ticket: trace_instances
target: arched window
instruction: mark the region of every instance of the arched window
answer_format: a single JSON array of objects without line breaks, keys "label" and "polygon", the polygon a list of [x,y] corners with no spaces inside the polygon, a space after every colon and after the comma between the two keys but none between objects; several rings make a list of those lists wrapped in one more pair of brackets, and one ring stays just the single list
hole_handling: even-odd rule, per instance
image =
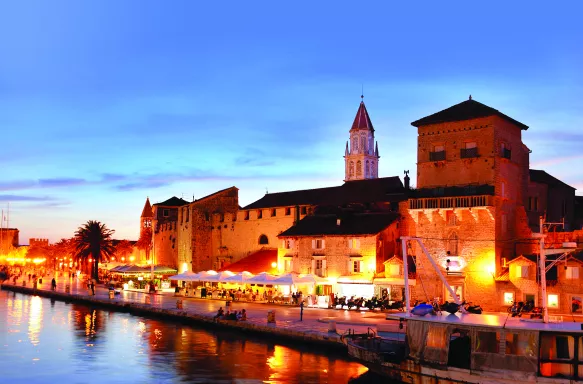
[{"label": "arched window", "polygon": [[449,235],[447,247],[448,255],[454,256],[458,256],[459,255],[458,250],[459,252],[459,239],[457,233],[454,232]]},{"label": "arched window", "polygon": [[265,245],[269,244],[268,239],[268,237],[266,235],[262,234],[259,238],[259,244],[261,245]]},{"label": "arched window", "polygon": [[365,166],[365,177],[368,178],[371,176],[370,173],[370,164],[368,160],[367,159]]},{"label": "arched window", "polygon": [[351,161],[349,167],[349,177],[354,177],[354,161]]},{"label": "arched window", "polygon": [[367,143],[366,136],[361,136],[361,148],[362,152],[366,152],[367,145],[366,145]]},{"label": "arched window", "polygon": [[353,139],[352,150],[358,151],[358,137],[354,137]]},{"label": "arched window", "polygon": [[357,177],[362,176],[362,162],[359,160],[358,159],[356,166],[356,175]]}]

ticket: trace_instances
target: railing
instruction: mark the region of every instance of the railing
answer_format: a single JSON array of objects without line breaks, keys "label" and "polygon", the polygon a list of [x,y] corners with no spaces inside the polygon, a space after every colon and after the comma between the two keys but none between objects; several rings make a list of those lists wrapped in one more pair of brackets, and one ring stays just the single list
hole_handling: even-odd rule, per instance
[{"label": "railing", "polygon": [[480,195],[476,196],[449,197],[433,198],[427,198],[409,199],[409,209],[442,209],[465,208],[477,207],[492,206],[492,196],[488,195]]},{"label": "railing", "polygon": [[511,159],[511,150],[503,147],[501,155],[502,157],[507,159]]},{"label": "railing", "polygon": [[439,151],[437,152],[430,152],[429,155],[430,161],[444,161],[445,159],[445,151]]},{"label": "railing", "polygon": [[477,147],[473,148],[463,148],[460,150],[460,154],[461,158],[474,158],[478,157],[478,154]]}]

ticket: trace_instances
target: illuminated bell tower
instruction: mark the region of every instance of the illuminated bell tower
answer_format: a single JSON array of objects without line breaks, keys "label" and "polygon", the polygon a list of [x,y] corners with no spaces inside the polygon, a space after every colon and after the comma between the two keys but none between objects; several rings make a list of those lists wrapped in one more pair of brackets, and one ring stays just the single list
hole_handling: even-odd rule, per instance
[{"label": "illuminated bell tower", "polygon": [[350,131],[350,140],[347,142],[344,156],[345,160],[345,181],[372,179],[378,178],[378,162],[380,157],[378,151],[378,142],[375,143],[374,136],[374,129],[366,108],[362,99],[360,105]]},{"label": "illuminated bell tower", "polygon": [[141,215],[140,222],[140,237],[142,237],[142,235],[147,228],[152,228],[152,222],[153,216],[152,207],[149,200],[148,196]]}]

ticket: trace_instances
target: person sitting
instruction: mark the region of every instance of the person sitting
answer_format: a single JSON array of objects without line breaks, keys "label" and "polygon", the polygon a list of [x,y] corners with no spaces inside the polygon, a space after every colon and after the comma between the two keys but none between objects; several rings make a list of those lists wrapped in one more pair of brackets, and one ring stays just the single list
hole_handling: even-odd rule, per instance
[{"label": "person sitting", "polygon": [[214,322],[215,321],[218,319],[221,319],[224,315],[224,311],[222,307],[220,307],[218,311],[217,310],[217,314],[213,317]]},{"label": "person sitting", "polygon": [[247,319],[247,314],[245,309],[243,309],[238,313],[237,318],[240,321],[246,321]]},{"label": "person sitting", "polygon": [[226,320],[235,320],[235,322],[238,318],[237,317],[237,312],[235,311],[231,313],[230,313],[226,316]]}]

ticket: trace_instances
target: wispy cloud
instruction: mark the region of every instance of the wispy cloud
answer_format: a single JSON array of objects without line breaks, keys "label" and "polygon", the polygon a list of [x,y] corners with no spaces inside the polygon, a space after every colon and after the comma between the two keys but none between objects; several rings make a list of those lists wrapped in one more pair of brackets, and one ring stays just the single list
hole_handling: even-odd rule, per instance
[{"label": "wispy cloud", "polygon": [[583,155],[579,154],[581,155],[565,156],[558,157],[546,159],[530,163],[530,167],[532,168],[536,168],[547,167],[567,162],[580,159],[583,159]]},{"label": "wispy cloud", "polygon": [[49,197],[45,196],[43,197],[27,196],[21,195],[7,194],[5,195],[0,195],[0,201],[13,202],[19,201],[22,202],[28,202],[26,201],[35,202],[50,201],[54,201],[54,198]]},{"label": "wispy cloud", "polygon": [[61,187],[76,186],[85,184],[88,182],[84,179],[78,178],[52,178],[50,179],[38,179],[38,183],[41,188],[46,187]]}]

